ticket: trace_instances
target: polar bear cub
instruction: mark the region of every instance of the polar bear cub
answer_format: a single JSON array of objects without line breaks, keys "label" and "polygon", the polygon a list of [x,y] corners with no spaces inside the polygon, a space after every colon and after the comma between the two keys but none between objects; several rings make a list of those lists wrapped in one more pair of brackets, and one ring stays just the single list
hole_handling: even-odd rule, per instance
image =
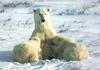
[{"label": "polar bear cub", "polygon": [[33,40],[26,41],[15,46],[12,53],[12,57],[13,61],[20,62],[20,63],[31,62],[38,61],[41,56],[40,57],[41,50],[41,46],[40,48],[41,43],[39,42],[41,42],[39,38],[37,37],[33,37]]},{"label": "polar bear cub", "polygon": [[[53,51],[56,59],[57,58],[62,59],[70,61],[71,60],[79,60],[88,59],[89,55],[88,50],[84,44],[83,43],[79,43],[74,41],[71,39],[66,39],[62,37],[58,36],[56,36],[50,40],[49,43],[51,42],[51,45],[50,43],[51,46],[50,47]],[[71,42],[71,40],[72,40],[72,41]]]}]

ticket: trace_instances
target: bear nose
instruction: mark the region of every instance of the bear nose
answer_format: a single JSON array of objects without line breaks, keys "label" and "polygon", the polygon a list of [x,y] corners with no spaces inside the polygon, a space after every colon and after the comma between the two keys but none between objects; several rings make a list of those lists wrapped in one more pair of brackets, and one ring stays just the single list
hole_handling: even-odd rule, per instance
[{"label": "bear nose", "polygon": [[45,22],[44,18],[42,21],[43,22]]},{"label": "bear nose", "polygon": [[43,15],[39,15],[41,16],[41,21],[44,22],[45,22],[45,19]]}]

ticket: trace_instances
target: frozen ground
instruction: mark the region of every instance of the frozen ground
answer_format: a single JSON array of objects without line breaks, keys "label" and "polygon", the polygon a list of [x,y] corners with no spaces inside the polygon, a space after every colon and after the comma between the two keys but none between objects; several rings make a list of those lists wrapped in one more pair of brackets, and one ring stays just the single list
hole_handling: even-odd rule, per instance
[{"label": "frozen ground", "polygon": [[[88,60],[78,61],[70,61],[68,62],[64,60],[55,59],[49,60],[42,60],[38,62],[34,63],[30,63],[22,64],[16,62],[12,62],[11,57],[11,52],[13,48],[16,44],[20,43],[25,40],[28,40],[31,34],[34,29],[34,24],[33,15],[31,11],[31,10],[30,6],[29,8],[11,8],[5,9],[5,11],[0,13],[0,70],[35,70],[100,70],[100,28],[100,15],[89,14],[81,15],[69,15],[67,14],[59,15],[59,13],[56,8],[56,10],[52,11],[52,22],[51,24],[53,27],[59,34],[60,35],[65,37],[70,36],[74,37],[77,41],[82,41],[86,44],[90,54],[90,56]],[[96,11],[98,12],[98,11],[100,7],[99,5],[95,6],[98,7]],[[88,12],[91,13],[91,12],[92,11]],[[91,8],[92,9],[95,7]]]}]

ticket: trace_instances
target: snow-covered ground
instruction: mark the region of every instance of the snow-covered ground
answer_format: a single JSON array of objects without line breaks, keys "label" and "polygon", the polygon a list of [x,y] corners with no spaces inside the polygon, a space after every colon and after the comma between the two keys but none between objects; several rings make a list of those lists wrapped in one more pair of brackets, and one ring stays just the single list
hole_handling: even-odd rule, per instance
[{"label": "snow-covered ground", "polygon": [[[0,70],[37,70],[100,70],[100,28],[100,17],[99,13],[98,15],[93,13],[94,11],[96,12],[100,12],[100,5],[97,3],[96,5],[92,7],[92,3],[87,6],[86,9],[88,10],[84,11],[90,13],[88,14],[66,14],[66,9],[68,12],[68,8],[74,8],[69,6],[70,7],[66,7],[66,5],[63,5],[62,3],[61,8],[62,6],[61,11],[59,7],[55,7],[55,3],[51,6],[47,6],[53,9],[52,14],[52,22],[51,24],[53,27],[59,34],[60,35],[65,37],[70,36],[74,37],[77,41],[81,41],[85,43],[89,51],[90,55],[89,59],[88,60],[78,61],[68,61],[70,62],[63,60],[56,59],[48,60],[42,60],[38,62],[33,63],[29,63],[21,64],[17,62],[12,62],[11,57],[11,53],[13,48],[16,44],[20,43],[25,40],[28,40],[32,33],[34,29],[34,20],[32,12],[32,10],[34,7],[41,6],[43,7],[44,6],[43,3],[34,3],[34,6],[32,7],[23,7],[7,8],[1,7],[0,10],[4,9],[2,10],[4,11],[0,12]],[[79,8],[77,9],[81,10],[84,8],[80,8],[80,4],[78,7],[78,5],[73,9]],[[45,3],[45,7],[46,6],[50,3]],[[90,6],[91,6],[91,8],[87,8]],[[63,14],[58,14],[61,13]],[[72,11],[71,13],[73,13]]]}]

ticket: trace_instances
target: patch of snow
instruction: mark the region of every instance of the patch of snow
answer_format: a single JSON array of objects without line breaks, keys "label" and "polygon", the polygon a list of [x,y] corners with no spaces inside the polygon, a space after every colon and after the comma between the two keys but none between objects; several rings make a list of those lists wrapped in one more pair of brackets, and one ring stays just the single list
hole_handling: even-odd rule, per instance
[{"label": "patch of snow", "polygon": [[[53,10],[51,11],[52,15],[52,22],[51,24],[56,31],[57,31],[59,35],[66,37],[69,36],[73,37],[78,41],[80,42],[81,41],[85,43],[88,49],[90,54],[90,58],[88,60],[78,61],[68,61],[56,59],[48,60],[41,60],[38,62],[33,63],[29,63],[21,64],[17,62],[12,62],[11,55],[12,50],[15,45],[20,43],[23,41],[28,40],[32,33],[34,29],[34,21],[33,17],[32,10],[34,7],[24,8],[23,7],[19,8],[6,8],[4,12],[0,13],[0,49],[0,70],[100,70],[100,48],[100,29],[99,31],[100,25],[100,15],[91,14],[90,13],[94,11],[95,12],[99,12],[99,4],[97,2],[93,0],[93,2],[89,1],[89,4],[87,3],[88,5],[85,5],[91,7],[92,8],[88,8],[86,11],[90,14],[89,15],[71,15],[65,14],[67,8],[73,10],[71,9],[74,7],[68,7],[72,5],[70,4],[66,9],[65,7],[59,8],[56,7],[52,7]],[[81,5],[76,5],[76,8],[80,8],[77,10],[81,10],[83,9],[78,7]],[[98,4],[94,7],[92,7],[90,6],[92,5],[96,4],[94,3]],[[65,11],[61,13],[65,15],[60,15],[58,14],[62,11]],[[36,4],[41,6],[41,3],[38,4]],[[60,4],[59,2],[57,5]],[[48,2],[47,4],[49,4]],[[66,4],[65,6],[67,6]],[[98,10],[95,10],[96,9]],[[55,15],[56,14],[58,15]]]}]

